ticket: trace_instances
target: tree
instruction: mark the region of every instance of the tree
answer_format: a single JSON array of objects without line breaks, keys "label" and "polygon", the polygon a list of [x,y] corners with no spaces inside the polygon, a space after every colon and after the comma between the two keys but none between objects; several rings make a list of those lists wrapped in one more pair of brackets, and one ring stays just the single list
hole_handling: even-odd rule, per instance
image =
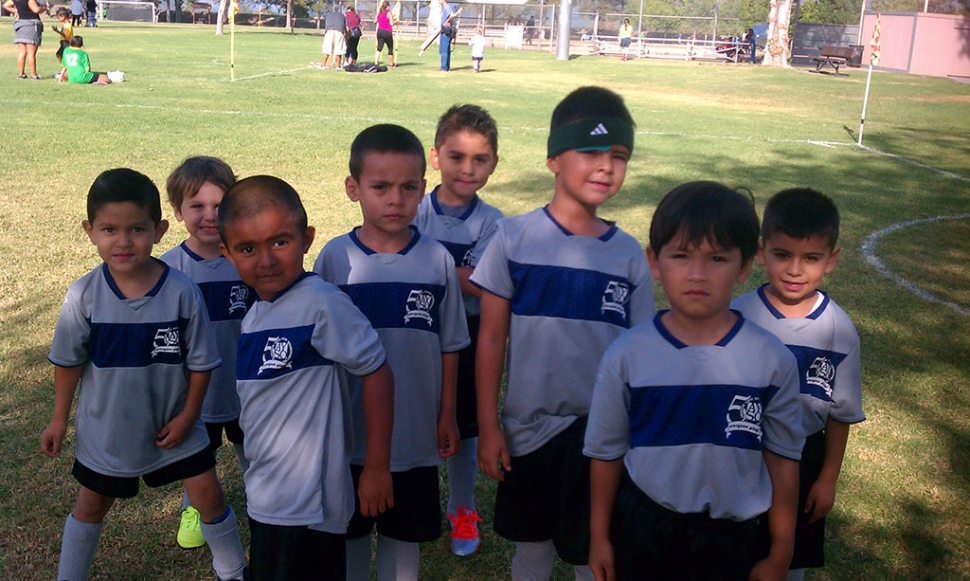
[{"label": "tree", "polygon": [[789,29],[793,0],[770,0],[767,37],[763,65],[786,68],[790,68],[791,48]]}]

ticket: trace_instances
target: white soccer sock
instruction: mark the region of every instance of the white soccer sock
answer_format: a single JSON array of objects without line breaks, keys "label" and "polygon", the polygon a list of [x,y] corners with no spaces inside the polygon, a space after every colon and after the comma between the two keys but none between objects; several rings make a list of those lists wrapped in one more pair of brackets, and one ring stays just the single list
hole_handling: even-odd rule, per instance
[{"label": "white soccer sock", "polygon": [[228,516],[216,524],[208,524],[201,521],[201,532],[212,553],[212,560],[213,568],[219,578],[223,580],[242,579],[246,563],[245,557],[238,533],[237,524],[234,512],[228,507]]},{"label": "white soccer sock", "polygon": [[789,570],[787,574],[787,581],[802,581],[805,577],[806,570],[803,568],[799,569]]},{"label": "white soccer sock", "polygon": [[66,520],[62,538],[62,542],[57,580],[62,581],[86,581],[89,575],[89,571],[104,523],[88,523],[77,520],[70,513]]},{"label": "white soccer sock", "polygon": [[511,577],[513,581],[546,581],[550,579],[554,562],[555,550],[552,540],[536,542],[517,542],[515,553],[512,560]]},{"label": "white soccer sock", "polygon": [[243,474],[248,470],[250,464],[248,460],[244,454],[244,446],[240,444],[232,444],[232,446],[236,455],[238,463]]},{"label": "white soccer sock", "polygon": [[594,576],[589,566],[587,565],[575,565],[574,568],[574,573],[576,581],[594,581]]},{"label": "white soccer sock", "polygon": [[372,540],[371,535],[367,535],[357,539],[347,539],[345,544],[346,558],[346,577],[347,581],[369,581],[371,568],[372,556]]},{"label": "white soccer sock", "polygon": [[417,581],[420,557],[419,544],[396,540],[379,534],[377,542],[377,581]]},{"label": "white soccer sock", "polygon": [[477,474],[477,449],[478,437],[461,440],[459,453],[447,459],[448,468],[449,499],[446,513],[457,516],[458,507],[466,507],[475,511],[475,482]]}]

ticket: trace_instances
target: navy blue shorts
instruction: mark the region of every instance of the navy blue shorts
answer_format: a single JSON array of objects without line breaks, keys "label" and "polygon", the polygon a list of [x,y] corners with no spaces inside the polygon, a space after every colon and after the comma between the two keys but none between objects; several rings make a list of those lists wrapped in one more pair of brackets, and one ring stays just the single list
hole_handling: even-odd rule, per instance
[{"label": "navy blue shorts", "polygon": [[240,427],[238,418],[225,422],[212,422],[214,423],[205,422],[205,426],[210,442],[209,449],[213,451],[217,450],[222,444],[222,434],[225,430],[226,438],[231,444],[238,445],[244,445],[244,435]]},{"label": "navy blue shorts", "polygon": [[420,467],[403,472],[392,472],[394,508],[376,517],[364,517],[360,511],[359,497],[356,493],[363,467],[351,464],[355,495],[355,512],[348,526],[347,539],[356,539],[369,535],[376,524],[378,533],[393,539],[411,543],[432,541],[440,538],[442,530],[438,470],[438,466]]},{"label": "navy blue shorts", "polygon": [[[141,476],[146,485],[152,488],[156,488],[202,474],[215,467],[216,463],[215,458],[211,450],[205,449],[195,454],[174,462]],[[139,477],[119,477],[103,475],[87,467],[75,460],[72,470],[72,474],[79,483],[86,488],[104,496],[112,498],[132,498],[137,495],[139,487]]]},{"label": "navy blue shorts", "polygon": [[305,526],[282,526],[260,523],[250,517],[249,524],[251,534],[249,572],[250,579],[268,580],[312,579],[322,581],[344,581],[346,577],[345,535],[329,533],[313,530]]},{"label": "navy blue shorts", "polygon": [[467,324],[471,342],[469,346],[459,351],[456,390],[456,417],[461,439],[474,438],[479,436],[479,430],[477,416],[477,399],[475,375],[475,365],[477,346],[477,340],[480,317],[476,316],[467,316]]}]

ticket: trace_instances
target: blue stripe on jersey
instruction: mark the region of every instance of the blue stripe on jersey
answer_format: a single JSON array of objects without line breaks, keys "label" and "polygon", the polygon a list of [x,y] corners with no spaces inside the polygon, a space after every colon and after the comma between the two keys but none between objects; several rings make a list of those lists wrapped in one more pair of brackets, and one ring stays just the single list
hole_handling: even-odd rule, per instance
[{"label": "blue stripe on jersey", "polygon": [[557,266],[526,264],[509,261],[509,268],[514,290],[511,300],[512,312],[519,316],[540,316],[605,322],[625,328],[629,328],[630,309],[629,298],[637,288],[627,278],[612,276],[602,272]]},{"label": "blue stripe on jersey", "polygon": [[155,364],[164,364],[179,365],[183,364],[186,351],[183,334],[189,320],[180,318],[172,321],[131,324],[90,322],[90,332],[88,349],[91,361],[95,366],[102,369],[146,367]]},{"label": "blue stripe on jersey", "polygon": [[235,281],[218,281],[198,283],[206,305],[210,321],[241,320],[256,300],[256,292],[239,280]]},{"label": "blue stripe on jersey", "polygon": [[630,387],[630,433],[631,447],[648,447],[708,444],[754,450],[762,450],[762,411],[777,391],[778,387],[757,388],[735,385],[702,385],[698,386],[662,386]]},{"label": "blue stripe on jersey", "polygon": [[788,345],[789,350],[795,355],[798,364],[801,393],[807,394],[818,399],[828,402],[832,402],[832,392],[836,377],[837,367],[848,355],[840,353],[804,346]]},{"label": "blue stripe on jersey", "polygon": [[418,283],[386,282],[370,282],[357,284],[341,285],[340,287],[369,320],[374,329],[395,328],[405,328],[432,332],[440,335],[440,309],[447,288],[443,285],[434,285]]},{"label": "blue stripe on jersey", "polygon": [[456,267],[460,268],[470,266],[472,251],[477,243],[477,240],[469,244],[438,240],[448,251],[454,260]]},{"label": "blue stripe on jersey", "polygon": [[236,368],[237,380],[266,380],[280,377],[292,372],[313,367],[329,365],[334,363],[321,355],[312,344],[312,337],[315,325],[311,325],[291,328],[262,330],[252,333],[246,333],[240,336]]}]

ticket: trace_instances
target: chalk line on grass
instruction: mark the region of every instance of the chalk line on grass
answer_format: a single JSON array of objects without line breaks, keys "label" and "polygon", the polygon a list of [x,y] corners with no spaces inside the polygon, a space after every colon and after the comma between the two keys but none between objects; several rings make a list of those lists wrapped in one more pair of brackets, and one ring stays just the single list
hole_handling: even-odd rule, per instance
[{"label": "chalk line on grass", "polygon": [[862,254],[870,264],[881,274],[887,277],[925,301],[945,306],[963,315],[970,315],[970,309],[949,301],[939,298],[924,290],[914,283],[890,271],[876,255],[875,248],[879,239],[885,235],[912,226],[927,223],[948,220],[957,220],[970,218],[970,213],[950,216],[938,216],[902,222],[897,223],[872,233],[865,239],[861,247]]}]

